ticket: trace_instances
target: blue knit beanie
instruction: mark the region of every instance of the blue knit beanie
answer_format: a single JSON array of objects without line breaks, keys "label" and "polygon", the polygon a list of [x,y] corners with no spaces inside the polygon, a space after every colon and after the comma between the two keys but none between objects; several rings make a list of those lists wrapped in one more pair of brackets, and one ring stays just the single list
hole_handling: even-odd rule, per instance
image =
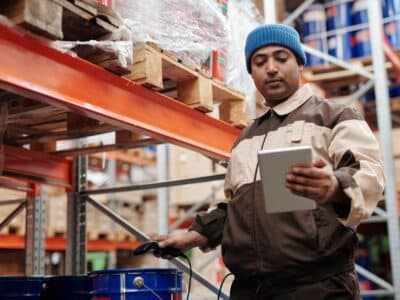
[{"label": "blue knit beanie", "polygon": [[246,64],[248,72],[251,73],[251,58],[255,51],[263,47],[270,45],[279,45],[287,48],[293,52],[300,61],[304,64],[306,63],[306,57],[301,45],[299,35],[297,31],[291,27],[281,24],[265,24],[267,25],[262,25],[256,28],[248,34],[245,48]]}]

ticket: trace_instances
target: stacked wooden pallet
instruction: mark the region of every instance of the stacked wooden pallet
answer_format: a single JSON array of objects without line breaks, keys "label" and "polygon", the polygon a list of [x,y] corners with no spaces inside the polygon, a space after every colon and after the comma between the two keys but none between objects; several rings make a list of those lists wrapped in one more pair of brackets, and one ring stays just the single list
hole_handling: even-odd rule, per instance
[{"label": "stacked wooden pallet", "polygon": [[[248,117],[245,111],[245,95],[230,88],[222,83],[207,77],[198,71],[188,67],[171,54],[159,48],[155,45],[147,44],[141,48],[135,49],[132,67],[118,74],[125,74],[126,78],[177,100],[205,113],[211,111],[219,105],[219,114],[215,117],[243,128],[248,122]],[[15,23],[35,33],[48,38],[57,39],[84,41],[90,39],[98,39],[111,32],[117,30],[121,22],[117,14],[110,9],[99,4],[94,0],[6,0],[0,2],[0,13],[6,16]],[[5,143],[19,146],[29,144],[35,150],[52,152],[56,151],[56,141],[83,137],[117,130],[114,126],[84,117],[64,109],[46,105],[18,95],[0,91],[0,97],[3,103],[7,102],[8,108],[7,132],[4,139]],[[80,46],[75,49],[82,57],[109,70],[119,69],[112,67],[116,57],[105,53],[100,53]],[[128,138],[119,138],[127,135],[123,132],[117,135],[117,145],[106,150],[145,146],[158,143],[157,141],[144,137],[137,138],[137,133]],[[81,149],[67,153],[63,152],[59,155],[82,154]],[[92,152],[101,151],[99,147]]]},{"label": "stacked wooden pallet", "polygon": [[71,41],[96,39],[108,33],[115,31],[121,23],[121,21],[117,14],[110,9],[104,6],[99,4],[94,0],[4,0],[0,2],[0,14],[7,16],[13,22],[37,34],[53,39],[66,40]]},{"label": "stacked wooden pallet", "polygon": [[245,109],[245,95],[212,78],[207,77],[202,73],[187,66],[172,54],[159,48],[153,44],[147,44],[135,50],[134,61],[131,73],[125,77],[186,104],[202,112],[212,112],[214,103],[219,103],[219,118],[224,121],[231,123],[239,127],[243,127],[247,125],[248,119]]},{"label": "stacked wooden pallet", "polygon": [[[369,79],[352,70],[345,69],[337,65],[331,64],[327,64],[325,65],[321,65],[309,67],[304,68],[303,75],[305,80],[309,82],[314,83],[318,85],[322,88],[326,90],[345,87],[356,84],[368,81]],[[373,63],[371,57],[363,57],[361,58],[355,58],[348,61],[348,64],[352,66],[355,69],[362,69],[371,73],[373,72]],[[389,76],[394,76],[394,71],[391,62],[386,62],[385,66],[389,72]]]}]

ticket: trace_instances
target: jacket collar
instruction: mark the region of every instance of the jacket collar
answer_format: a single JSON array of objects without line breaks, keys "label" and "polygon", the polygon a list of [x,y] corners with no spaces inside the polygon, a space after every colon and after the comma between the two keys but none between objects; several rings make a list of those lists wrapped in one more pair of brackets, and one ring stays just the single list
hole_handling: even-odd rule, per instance
[{"label": "jacket collar", "polygon": [[301,87],[285,101],[273,107],[273,108],[266,106],[266,111],[265,111],[254,119],[258,119],[262,117],[267,114],[270,109],[273,109],[274,112],[281,116],[286,115],[290,113],[296,109],[308,100],[313,94],[309,85],[310,84],[306,84]]}]

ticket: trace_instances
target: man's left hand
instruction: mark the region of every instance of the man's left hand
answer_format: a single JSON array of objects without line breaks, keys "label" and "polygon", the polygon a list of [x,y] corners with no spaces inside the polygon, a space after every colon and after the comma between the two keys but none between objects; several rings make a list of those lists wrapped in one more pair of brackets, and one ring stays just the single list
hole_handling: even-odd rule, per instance
[{"label": "man's left hand", "polygon": [[300,165],[294,165],[286,175],[285,185],[294,194],[315,200],[319,204],[324,204],[333,201],[335,196],[339,191],[339,184],[337,179],[331,166],[329,165],[323,160],[319,158],[310,166]]}]

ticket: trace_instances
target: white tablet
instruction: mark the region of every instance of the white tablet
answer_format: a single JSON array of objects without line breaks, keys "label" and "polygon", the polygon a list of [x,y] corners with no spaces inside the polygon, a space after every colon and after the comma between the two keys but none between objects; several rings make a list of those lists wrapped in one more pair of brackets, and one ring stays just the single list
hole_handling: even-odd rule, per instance
[{"label": "white tablet", "polygon": [[295,195],[285,186],[285,178],[286,174],[294,164],[312,164],[312,150],[310,146],[296,146],[298,147],[279,148],[267,150],[261,150],[258,154],[261,178],[265,203],[267,213],[273,213],[288,212],[302,210],[308,210],[315,209],[316,205],[316,202],[310,199]]}]

